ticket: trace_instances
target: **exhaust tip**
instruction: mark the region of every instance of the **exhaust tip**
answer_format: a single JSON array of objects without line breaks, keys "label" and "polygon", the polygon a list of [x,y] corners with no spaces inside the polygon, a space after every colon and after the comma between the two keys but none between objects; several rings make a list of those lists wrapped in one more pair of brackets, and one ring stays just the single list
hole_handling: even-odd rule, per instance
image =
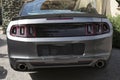
[{"label": "exhaust tip", "polygon": [[27,68],[26,64],[18,64],[18,67],[17,68],[22,71],[27,70]]},{"label": "exhaust tip", "polygon": [[106,66],[106,62],[103,60],[98,60],[95,64],[96,67],[98,68],[102,68]]}]

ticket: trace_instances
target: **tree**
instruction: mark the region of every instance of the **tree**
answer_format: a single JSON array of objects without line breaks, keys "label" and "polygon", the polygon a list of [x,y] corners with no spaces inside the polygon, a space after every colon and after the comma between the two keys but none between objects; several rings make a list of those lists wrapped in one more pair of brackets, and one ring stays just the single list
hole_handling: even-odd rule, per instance
[{"label": "tree", "polygon": [[3,21],[2,25],[4,33],[5,33],[7,27],[12,18],[13,18],[18,15],[19,12],[21,8],[23,3],[22,2],[24,1],[20,0],[2,0],[2,6],[3,8],[2,13],[3,11],[2,15]]}]

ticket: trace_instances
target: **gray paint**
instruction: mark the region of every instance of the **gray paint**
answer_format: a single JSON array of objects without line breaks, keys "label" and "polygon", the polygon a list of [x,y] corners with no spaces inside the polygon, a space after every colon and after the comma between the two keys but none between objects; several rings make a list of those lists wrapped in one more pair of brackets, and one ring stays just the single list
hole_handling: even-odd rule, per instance
[{"label": "gray paint", "polygon": [[[7,31],[8,51],[10,60],[10,64],[11,64],[13,69],[16,69],[17,64],[20,63],[26,63],[29,69],[41,68],[50,67],[56,67],[81,66],[93,66],[97,60],[101,59],[107,61],[109,58],[111,54],[112,46],[112,37],[113,31],[112,26],[108,19],[104,18],[100,18],[92,17],[94,18],[80,17],[75,17],[71,20],[47,20],[46,18],[38,19],[29,19],[19,20],[11,21],[9,25],[8,26]],[[21,24],[31,24],[54,23],[74,23],[76,22],[107,22],[110,27],[110,32],[105,34],[93,36],[89,36],[69,37],[51,38],[26,38],[14,37],[10,35],[10,29],[12,25]],[[55,45],[60,44],[68,44],[71,43],[84,43],[85,45],[85,50],[83,55],[76,55],[52,56],[43,56],[39,57],[36,48],[38,44],[51,44]],[[84,61],[88,60],[92,62],[91,63],[84,65],[77,64],[75,65],[69,64],[71,65],[50,66],[38,66],[36,67],[31,65],[31,62],[36,62],[53,63],[53,64],[58,63],[58,65],[60,60],[60,63],[66,62],[67,63],[71,63],[70,59],[75,60],[75,62]],[[58,59],[59,59],[59,61],[55,60]]]}]

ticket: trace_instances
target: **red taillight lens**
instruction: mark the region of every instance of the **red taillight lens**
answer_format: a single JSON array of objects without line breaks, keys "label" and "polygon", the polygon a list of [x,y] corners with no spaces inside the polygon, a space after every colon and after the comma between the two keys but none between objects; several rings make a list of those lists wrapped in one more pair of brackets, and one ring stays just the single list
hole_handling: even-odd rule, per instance
[{"label": "red taillight lens", "polygon": [[[10,30],[10,35],[18,37],[29,37],[27,38],[36,37],[59,37],[63,36],[61,37],[76,36],[85,36],[98,35],[108,33],[110,32],[110,28],[108,24],[107,23],[103,23],[95,22],[93,23],[79,23],[82,25],[79,25],[75,23],[75,25],[71,24],[69,25],[63,25],[65,26],[58,24],[59,25],[55,24],[51,24],[53,25],[47,24],[49,25],[43,24],[35,24],[19,25],[13,25]],[[71,27],[68,27],[69,26]]]},{"label": "red taillight lens", "polygon": [[12,26],[11,31],[10,29],[10,33],[13,37],[14,36],[17,34],[17,28],[19,27],[15,26]]},{"label": "red taillight lens", "polygon": [[109,32],[110,30],[107,24],[102,24],[102,32],[105,33]]},{"label": "red taillight lens", "polygon": [[101,25],[99,24],[94,24],[94,34],[101,34],[102,32]]},{"label": "red taillight lens", "polygon": [[92,24],[87,24],[87,35],[92,35],[94,33],[93,26]]},{"label": "red taillight lens", "polygon": [[25,35],[25,30],[26,26],[22,26],[18,28],[20,28],[20,35]]},{"label": "red taillight lens", "polygon": [[87,24],[86,28],[87,26],[86,31],[86,35],[97,35],[101,34],[108,33],[110,30],[109,26],[105,23],[89,23],[91,24]]},{"label": "red taillight lens", "polygon": [[36,35],[36,33],[35,26],[31,25],[27,28],[27,31],[28,37],[35,37]]},{"label": "red taillight lens", "polygon": [[36,36],[36,32],[34,26],[24,25],[16,25],[12,26],[10,31],[10,35],[18,37],[35,37]]}]

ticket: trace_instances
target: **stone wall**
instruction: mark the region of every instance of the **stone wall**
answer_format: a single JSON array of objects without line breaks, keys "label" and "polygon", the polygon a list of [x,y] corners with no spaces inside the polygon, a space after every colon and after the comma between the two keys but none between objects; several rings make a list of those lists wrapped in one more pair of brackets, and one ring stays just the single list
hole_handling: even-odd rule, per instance
[{"label": "stone wall", "polygon": [[21,0],[2,0],[2,5],[3,9],[2,7],[3,11],[2,9],[3,15],[2,13],[3,20],[2,27],[3,25],[4,34],[6,30],[6,28],[13,17],[18,16],[20,10],[23,4],[23,1]]}]

